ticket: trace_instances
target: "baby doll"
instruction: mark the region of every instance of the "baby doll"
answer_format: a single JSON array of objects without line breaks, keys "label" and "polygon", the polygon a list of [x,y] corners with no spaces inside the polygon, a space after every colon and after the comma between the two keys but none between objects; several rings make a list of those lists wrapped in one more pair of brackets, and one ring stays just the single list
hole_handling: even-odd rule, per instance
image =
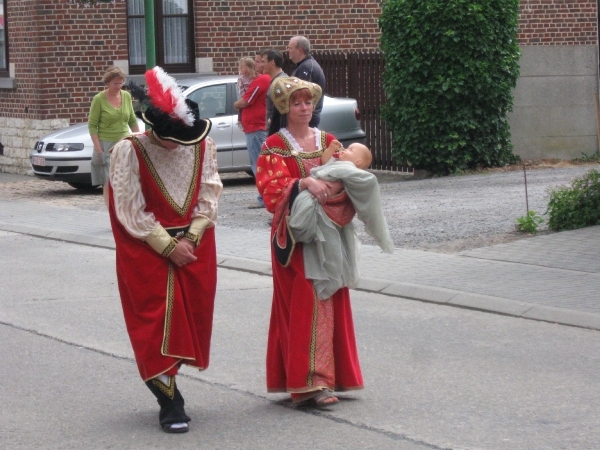
[{"label": "baby doll", "polygon": [[[295,240],[303,243],[303,256],[306,277],[312,280],[318,299],[327,299],[343,286],[351,288],[356,287],[359,280],[356,233],[351,220],[355,210],[358,219],[362,221],[368,234],[373,237],[381,249],[387,253],[392,253],[394,248],[381,206],[379,187],[376,177],[364,169],[372,163],[372,155],[368,148],[362,144],[353,143],[345,150],[339,141],[334,140],[324,152],[321,158],[322,165],[311,170],[311,177],[328,181],[342,181],[347,198],[341,203],[351,203],[352,215],[341,221],[335,219],[347,215],[336,213],[335,208],[329,208],[332,199],[322,205],[306,190],[300,192],[294,200],[288,222]],[[337,152],[338,158],[332,157]]]},{"label": "baby doll", "polygon": [[329,162],[335,153],[338,153],[337,161],[348,161],[353,163],[358,169],[365,169],[369,167],[372,161],[372,155],[369,149],[365,145],[358,143],[351,143],[345,150],[341,143],[337,140],[333,140],[328,148],[323,153],[321,157],[321,163],[325,164]]}]

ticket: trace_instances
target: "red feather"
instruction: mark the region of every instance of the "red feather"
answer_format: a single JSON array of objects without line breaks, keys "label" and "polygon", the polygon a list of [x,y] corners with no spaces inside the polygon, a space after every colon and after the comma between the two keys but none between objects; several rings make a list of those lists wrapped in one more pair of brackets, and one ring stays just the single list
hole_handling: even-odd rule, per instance
[{"label": "red feather", "polygon": [[152,70],[147,71],[145,76],[147,84],[148,95],[153,106],[170,115],[173,114],[174,108],[177,102],[170,88],[165,90],[160,80],[158,79],[156,71]]}]

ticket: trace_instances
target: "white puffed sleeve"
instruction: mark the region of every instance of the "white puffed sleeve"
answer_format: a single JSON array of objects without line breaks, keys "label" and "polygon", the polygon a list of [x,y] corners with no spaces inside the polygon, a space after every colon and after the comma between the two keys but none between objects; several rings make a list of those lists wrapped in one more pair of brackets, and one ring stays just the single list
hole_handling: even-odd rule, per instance
[{"label": "white puffed sleeve", "polygon": [[116,215],[119,221],[131,236],[148,242],[157,252],[161,253],[171,244],[171,238],[155,218],[153,214],[145,211],[146,202],[142,192],[139,171],[139,163],[133,145],[127,140],[122,140],[114,146],[111,153],[110,176],[110,181],[113,192],[113,198]]},{"label": "white puffed sleeve", "polygon": [[201,237],[205,229],[215,225],[217,221],[218,207],[218,201],[223,190],[223,186],[218,173],[217,160],[217,150],[216,145],[210,137],[207,137],[205,143],[205,151],[202,170],[202,180],[197,202],[192,216],[193,220],[190,228],[190,232]]}]

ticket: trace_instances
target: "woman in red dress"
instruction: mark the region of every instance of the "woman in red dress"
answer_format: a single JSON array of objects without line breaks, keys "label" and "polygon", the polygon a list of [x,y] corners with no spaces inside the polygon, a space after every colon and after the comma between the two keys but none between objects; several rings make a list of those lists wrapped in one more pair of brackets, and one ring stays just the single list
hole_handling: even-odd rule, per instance
[{"label": "woman in red dress", "polygon": [[256,183],[269,211],[274,214],[271,233],[272,243],[272,261],[274,289],[267,350],[267,388],[269,392],[289,392],[294,402],[304,402],[321,408],[337,403],[338,399],[332,391],[363,389],[363,381],[357,352],[348,288],[341,288],[328,299],[318,299],[310,279],[305,278],[302,243],[296,243],[286,223],[295,197],[301,190],[307,190],[324,206],[343,189],[341,182],[327,182],[309,177],[311,168],[321,164],[320,156],[335,137],[330,134],[309,126],[314,106],[320,99],[322,92],[318,85],[292,77],[279,77],[272,83],[270,94],[275,106],[281,114],[287,114],[287,126],[265,140],[257,165]]}]

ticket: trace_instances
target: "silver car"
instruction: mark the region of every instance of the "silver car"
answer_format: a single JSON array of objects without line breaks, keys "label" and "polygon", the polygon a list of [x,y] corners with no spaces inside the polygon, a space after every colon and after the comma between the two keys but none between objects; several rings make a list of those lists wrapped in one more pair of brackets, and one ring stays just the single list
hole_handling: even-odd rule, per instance
[{"label": "silver car", "polygon": [[[237,111],[232,107],[238,96],[236,86],[237,76],[216,76],[191,79],[181,79],[177,81],[184,91],[184,95],[199,104],[201,117],[211,119],[212,126],[209,136],[216,142],[218,153],[218,166],[220,172],[231,172],[244,171],[252,175],[244,132],[237,125]],[[55,131],[41,138],[35,145],[30,157],[34,175],[40,178],[65,182],[78,189],[92,189],[90,170],[93,146],[86,122]],[[354,99],[325,97],[319,128],[333,134],[346,146],[352,142],[365,142],[366,136],[360,126],[357,104]],[[145,126],[139,119],[141,131]]]}]

